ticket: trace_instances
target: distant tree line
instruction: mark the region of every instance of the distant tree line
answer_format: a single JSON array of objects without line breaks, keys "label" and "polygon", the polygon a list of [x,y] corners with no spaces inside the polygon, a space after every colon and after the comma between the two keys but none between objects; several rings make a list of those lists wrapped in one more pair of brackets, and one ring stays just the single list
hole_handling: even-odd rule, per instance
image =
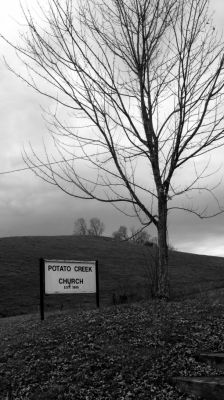
[{"label": "distant tree line", "polygon": [[[139,229],[132,227],[129,232],[128,227],[121,225],[118,230],[113,232],[112,236],[115,240],[122,241],[132,241],[141,244],[151,243],[155,243],[156,239],[151,237],[149,233],[145,230]],[[98,218],[94,217],[89,220],[89,222],[86,221],[85,218],[82,217],[75,220],[73,234],[81,236],[102,236],[105,230],[105,226],[103,222]]]}]

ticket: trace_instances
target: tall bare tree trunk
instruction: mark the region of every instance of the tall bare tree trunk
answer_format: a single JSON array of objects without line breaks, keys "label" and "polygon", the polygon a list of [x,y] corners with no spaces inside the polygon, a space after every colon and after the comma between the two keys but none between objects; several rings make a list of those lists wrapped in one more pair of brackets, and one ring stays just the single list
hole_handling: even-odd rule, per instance
[{"label": "tall bare tree trunk", "polygon": [[170,296],[169,289],[168,265],[168,256],[167,233],[167,200],[166,196],[162,193],[159,197],[158,202],[158,209],[159,217],[157,230],[158,228],[158,280],[157,297],[162,299],[166,299],[168,300]]}]

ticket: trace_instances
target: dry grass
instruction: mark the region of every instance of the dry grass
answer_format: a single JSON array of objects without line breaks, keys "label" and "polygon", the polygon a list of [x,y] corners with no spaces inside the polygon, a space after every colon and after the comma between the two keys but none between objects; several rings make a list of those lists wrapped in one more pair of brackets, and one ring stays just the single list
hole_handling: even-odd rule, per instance
[{"label": "dry grass", "polygon": [[[151,258],[150,249],[128,243],[118,243],[106,238],[84,238],[69,236],[65,237],[32,237],[0,239],[0,272],[1,312],[2,316],[21,314],[27,315],[0,319],[0,400],[103,400],[190,400],[191,397],[181,393],[170,384],[170,377],[177,375],[190,375],[221,374],[209,365],[196,363],[193,355],[201,351],[224,351],[224,322],[223,317],[224,305],[224,271],[222,258],[200,256],[175,252],[170,253],[170,275],[172,299],[181,300],[165,303],[151,300],[117,306],[107,306],[113,302],[113,295],[121,299],[124,294],[129,302],[145,297],[149,291],[147,279],[147,263]],[[95,308],[94,297],[77,295],[47,296],[45,300],[47,306],[46,320],[41,322],[38,314],[29,314],[38,310],[39,298],[39,261],[40,256],[46,258],[99,260],[100,276],[100,310],[77,311],[77,307]],[[197,292],[196,298],[183,300],[183,297],[191,296]],[[54,309],[64,309],[55,313]]]},{"label": "dry grass", "polygon": [[[39,302],[39,257],[59,259],[93,260],[98,259],[99,263],[100,295],[100,303],[105,306],[112,304],[114,299],[132,302],[149,297],[150,291],[147,271],[151,264],[151,249],[146,247],[130,243],[118,243],[109,238],[100,238],[68,236],[54,237],[27,237],[5,238],[0,239],[0,291],[1,295],[0,316],[5,316],[38,312]],[[205,292],[206,290],[224,287],[224,258],[201,256],[177,252],[170,252],[170,270],[171,292],[172,299],[181,299],[193,293]],[[95,295],[52,295],[45,297],[46,311],[58,310],[70,308],[95,308]]]}]

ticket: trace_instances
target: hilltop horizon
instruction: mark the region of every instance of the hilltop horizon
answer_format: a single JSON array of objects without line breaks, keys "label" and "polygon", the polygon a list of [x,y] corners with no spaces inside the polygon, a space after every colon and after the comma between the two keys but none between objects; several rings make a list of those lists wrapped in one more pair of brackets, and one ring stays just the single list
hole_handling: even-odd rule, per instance
[{"label": "hilltop horizon", "polygon": [[[62,233],[64,234],[37,234],[23,235],[25,234],[17,235],[10,235],[0,236],[0,240],[3,239],[24,238],[36,238],[46,237],[50,238],[51,237],[75,237],[73,236],[84,238],[90,238],[88,237],[103,239],[107,240],[112,239],[110,240],[117,241],[110,235],[93,236],[89,235],[78,235],[71,233],[66,234]],[[214,255],[208,252],[208,253],[204,252],[202,253],[184,250],[183,250],[176,248],[175,244],[173,243],[170,245],[174,248],[171,250],[179,253],[183,253],[195,255],[205,256],[217,258],[224,258],[224,255]],[[125,241],[120,241],[120,243],[127,243],[138,244],[130,240],[123,240]],[[153,242],[154,238],[155,237],[150,237],[149,242]]]},{"label": "hilltop horizon", "polygon": [[[0,290],[1,294],[0,317],[38,312],[39,306],[39,266],[40,258],[59,260],[98,260],[99,268],[100,303],[103,307],[120,301],[131,302],[152,297],[152,279],[155,269],[155,253],[153,248],[128,242],[120,242],[107,237],[65,235],[63,236],[27,236],[0,238]],[[171,296],[171,300],[182,299],[195,294],[215,289],[224,288],[224,257],[218,257],[171,251],[169,261],[169,269]],[[74,296],[62,294],[46,296],[47,311],[55,309],[79,307],[95,307],[95,295],[78,295]]]}]

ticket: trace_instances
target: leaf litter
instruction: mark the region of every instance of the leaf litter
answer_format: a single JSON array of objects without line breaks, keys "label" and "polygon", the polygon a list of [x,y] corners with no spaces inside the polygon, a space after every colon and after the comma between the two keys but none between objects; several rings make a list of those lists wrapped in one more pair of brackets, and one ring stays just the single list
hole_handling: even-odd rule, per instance
[{"label": "leaf litter", "polygon": [[221,375],[221,372],[209,364],[196,362],[194,355],[199,352],[224,351],[224,305],[214,304],[198,299],[181,301],[165,303],[161,301],[142,302],[86,311],[66,311],[47,316],[44,322],[39,321],[37,316],[16,320],[4,319],[0,324],[0,373],[1,399],[28,400],[130,400],[190,400],[196,397],[181,393],[170,381],[171,376],[188,376]]}]

